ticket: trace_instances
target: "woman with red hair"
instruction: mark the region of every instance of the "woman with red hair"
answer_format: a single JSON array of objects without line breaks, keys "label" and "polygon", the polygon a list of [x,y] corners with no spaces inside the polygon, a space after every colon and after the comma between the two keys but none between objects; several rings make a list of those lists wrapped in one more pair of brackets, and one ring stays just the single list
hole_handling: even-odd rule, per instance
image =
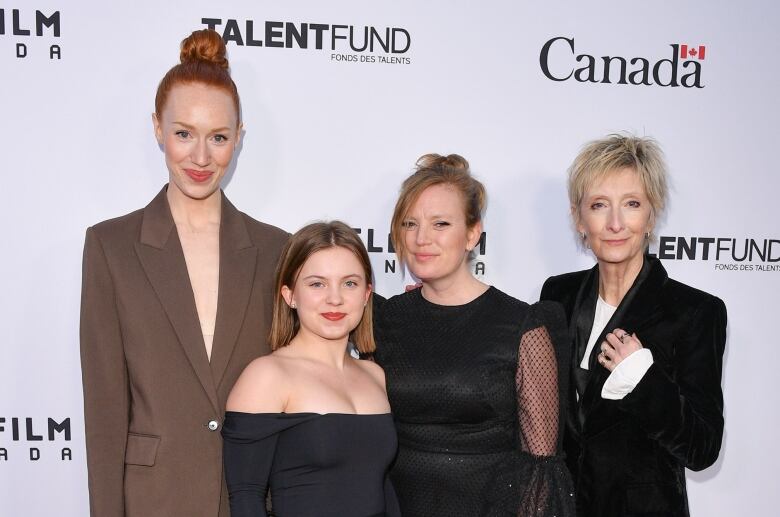
[{"label": "woman with red hair", "polygon": [[229,74],[225,43],[212,29],[193,32],[181,45],[181,63],[171,68],[159,84],[153,117],[154,131],[168,167],[168,183],[145,208],[88,228],[84,253],[81,323],[81,350],[91,515],[100,517],[125,516],[228,515],[228,500],[223,477],[221,430],[228,393],[246,364],[269,351],[266,342],[271,320],[273,269],[289,235],[279,229],[259,222],[234,208],[219,187],[241,138],[242,127],[237,89]]}]

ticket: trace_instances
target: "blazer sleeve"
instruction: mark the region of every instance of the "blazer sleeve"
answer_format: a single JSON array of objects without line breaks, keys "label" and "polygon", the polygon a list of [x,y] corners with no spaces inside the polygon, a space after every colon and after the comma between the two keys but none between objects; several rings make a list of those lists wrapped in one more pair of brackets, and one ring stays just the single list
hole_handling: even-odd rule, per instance
[{"label": "blazer sleeve", "polygon": [[83,387],[90,510],[92,516],[107,517],[124,517],[124,461],[129,419],[129,385],[120,324],[116,303],[114,285],[102,244],[94,229],[90,227],[86,234],[83,263],[80,325],[80,349]]},{"label": "blazer sleeve", "polygon": [[545,301],[558,300],[555,296],[554,280],[553,277],[549,277],[544,283],[540,292],[540,301]]},{"label": "blazer sleeve", "polygon": [[684,466],[695,471],[701,470],[713,464],[719,455],[724,425],[723,412],[723,399],[721,387],[722,359],[725,347],[727,315],[725,306],[721,300],[712,296],[708,296],[694,313],[681,337],[673,344],[674,350],[672,370],[676,373],[671,375],[657,364],[653,364],[631,393],[619,402],[619,407],[634,416],[650,437],[655,440]]}]

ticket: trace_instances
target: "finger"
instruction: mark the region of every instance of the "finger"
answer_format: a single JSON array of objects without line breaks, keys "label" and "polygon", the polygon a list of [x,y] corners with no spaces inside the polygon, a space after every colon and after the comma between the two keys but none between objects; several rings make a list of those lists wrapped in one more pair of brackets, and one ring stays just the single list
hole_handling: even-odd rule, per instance
[{"label": "finger", "polygon": [[602,352],[598,357],[598,361],[602,366],[611,371],[612,370],[611,365],[611,360],[606,354]]},{"label": "finger", "polygon": [[626,343],[627,340],[631,338],[631,334],[624,330],[619,328],[615,328],[612,333],[623,343]]},{"label": "finger", "polygon": [[617,336],[623,334],[616,334],[615,332],[609,333],[605,336],[606,340],[605,342],[609,344],[614,350],[622,346],[622,341]]}]

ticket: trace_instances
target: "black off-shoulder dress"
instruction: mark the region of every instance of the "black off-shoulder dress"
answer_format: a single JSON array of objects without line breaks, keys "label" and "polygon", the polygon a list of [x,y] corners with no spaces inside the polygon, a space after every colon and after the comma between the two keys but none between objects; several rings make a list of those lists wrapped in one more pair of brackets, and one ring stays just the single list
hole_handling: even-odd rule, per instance
[{"label": "black off-shoulder dress", "polygon": [[276,413],[254,414],[227,411],[223,430],[225,471],[232,517],[266,517],[266,493],[270,484],[274,517],[400,517],[394,491],[387,477],[387,470],[396,453],[397,442],[391,414],[359,415],[354,414]]},{"label": "black off-shoulder dress", "polygon": [[388,394],[398,432],[399,452],[391,474],[403,517],[555,516],[568,517],[575,515],[571,480],[560,451],[569,356],[562,310],[558,304],[543,303],[530,306],[492,287],[472,302],[459,306],[441,306],[426,301],[419,289],[378,302],[375,323],[377,342],[376,360],[385,370]]}]

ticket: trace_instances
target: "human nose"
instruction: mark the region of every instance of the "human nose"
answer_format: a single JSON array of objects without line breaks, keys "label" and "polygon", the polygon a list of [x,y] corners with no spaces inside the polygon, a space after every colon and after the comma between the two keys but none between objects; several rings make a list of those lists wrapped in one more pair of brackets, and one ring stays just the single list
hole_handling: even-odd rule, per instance
[{"label": "human nose", "polygon": [[328,288],[326,302],[332,305],[341,305],[343,302],[343,297],[341,291],[341,286],[337,285],[333,285]]},{"label": "human nose", "polygon": [[416,245],[421,246],[428,244],[429,239],[428,236],[428,230],[425,224],[421,224],[416,228],[415,243]]},{"label": "human nose", "polygon": [[608,223],[608,229],[613,232],[616,233],[620,232],[624,227],[623,215],[620,209],[612,209],[610,211]]},{"label": "human nose", "polygon": [[210,154],[208,146],[206,140],[198,140],[194,147],[191,155],[191,159],[194,164],[199,166],[204,167],[208,165],[210,161]]}]

